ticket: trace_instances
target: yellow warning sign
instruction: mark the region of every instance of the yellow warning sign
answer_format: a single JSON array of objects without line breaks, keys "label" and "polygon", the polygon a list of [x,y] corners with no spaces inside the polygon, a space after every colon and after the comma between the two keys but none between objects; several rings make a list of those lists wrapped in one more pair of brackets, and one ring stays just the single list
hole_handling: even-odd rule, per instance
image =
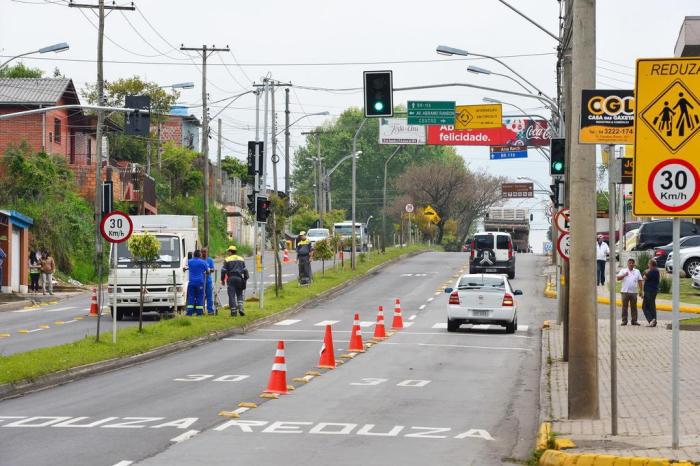
[{"label": "yellow warning sign", "polygon": [[700,176],[696,167],[700,166],[700,92],[700,58],[669,58],[665,59],[641,59],[637,61],[635,93],[636,105],[634,156],[634,186],[633,211],[636,216],[649,217],[700,217],[700,203],[696,202],[700,193]]},{"label": "yellow warning sign", "polygon": [[455,107],[456,114],[455,117],[455,129],[459,130],[483,128],[498,128],[502,127],[502,104],[487,104],[485,105],[463,105]]},{"label": "yellow warning sign", "polygon": [[432,223],[438,225],[441,219],[441,218],[433,208],[429,205],[428,205],[424,208],[423,213],[423,215]]}]

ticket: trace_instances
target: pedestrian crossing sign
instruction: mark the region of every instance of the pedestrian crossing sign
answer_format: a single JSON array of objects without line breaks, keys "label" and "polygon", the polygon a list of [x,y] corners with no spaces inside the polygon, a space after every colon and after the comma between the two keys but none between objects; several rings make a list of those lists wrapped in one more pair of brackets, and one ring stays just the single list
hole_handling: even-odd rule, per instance
[{"label": "pedestrian crossing sign", "polygon": [[700,161],[700,58],[663,58],[659,59],[638,59],[636,66],[635,99],[635,141],[633,191],[633,211],[636,216],[647,217],[700,217],[700,203],[697,198],[700,193],[700,176],[698,172]]}]

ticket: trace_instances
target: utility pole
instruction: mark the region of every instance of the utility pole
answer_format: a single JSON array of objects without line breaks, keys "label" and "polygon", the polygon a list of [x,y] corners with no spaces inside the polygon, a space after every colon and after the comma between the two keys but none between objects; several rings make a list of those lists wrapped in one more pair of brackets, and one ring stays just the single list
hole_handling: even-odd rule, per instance
[{"label": "utility pole", "polygon": [[[562,260],[563,282],[560,287],[560,293],[558,297],[560,307],[559,311],[563,329],[563,361],[568,362],[569,356],[569,312],[570,308],[569,295],[570,272],[569,261]],[[560,123],[564,126],[565,148],[565,184],[564,207],[570,208],[571,190],[571,148],[572,136],[575,132],[577,118],[568,112],[565,116],[565,121]],[[566,43],[562,44],[561,56],[564,93],[564,106],[567,110],[572,108],[572,83],[571,42],[570,38]],[[562,41],[571,37],[573,0],[566,0],[564,6],[565,10],[564,25],[562,36]]]},{"label": "utility pole", "polygon": [[290,121],[289,98],[289,90],[288,86],[285,90],[285,193],[287,197],[287,202],[289,202],[290,190]]},{"label": "utility pole", "polygon": [[271,134],[272,144],[271,159],[273,166],[273,191],[276,196],[278,191],[277,170],[277,165],[279,161],[279,158],[276,152],[277,144],[277,129],[276,120],[277,122],[275,107],[275,84],[273,80],[270,85],[271,103]]},{"label": "utility pole", "polygon": [[224,48],[208,47],[204,45],[200,48],[184,47],[183,44],[180,48],[181,51],[194,51],[200,53],[202,60],[202,133],[201,151],[203,156],[204,164],[204,232],[203,245],[208,248],[209,242],[209,148],[208,105],[206,69],[207,67],[207,58],[215,52],[229,52],[230,50],[228,46]]},{"label": "utility pole", "polygon": [[[595,248],[591,246],[596,233],[594,218],[596,214],[596,151],[594,145],[580,144],[572,139],[571,144],[570,189],[571,220],[570,224],[571,242],[570,275],[577,278],[569,283],[569,301],[576,304],[575,311],[569,315],[568,419],[599,419],[599,398],[597,332],[597,313],[595,279],[596,267]],[[582,99],[581,90],[586,89],[595,89],[596,50],[596,35],[595,26],[596,0],[575,0],[573,5],[572,56],[572,106],[567,113],[570,120],[575,120],[581,112]],[[572,123],[571,128],[579,127]]]},{"label": "utility pole", "polygon": [[[98,290],[97,294],[98,314],[96,334],[96,341],[99,342],[100,334],[100,319],[102,307],[102,278],[103,246],[100,228],[102,208],[102,201],[103,184],[102,179],[103,129],[105,117],[104,110],[98,108],[97,113],[95,172],[95,190],[94,211],[95,233],[95,249],[96,255],[95,262],[98,280]],[[98,5],[81,4],[70,2],[68,7],[98,9],[97,68],[97,92],[98,106],[104,106],[104,91],[103,54],[105,10],[135,10],[135,6],[121,6],[115,5],[105,6],[104,0],[98,0]]]},{"label": "utility pole", "polygon": [[[222,153],[222,121],[220,117],[217,121],[217,137],[218,141],[217,148],[217,170],[215,184],[215,192],[220,193],[223,186],[222,173],[221,163]],[[216,193],[215,198],[216,200]]]},{"label": "utility pole", "polygon": [[323,216],[325,212],[325,196],[323,187],[324,181],[321,154],[321,150],[320,133],[316,133],[317,151],[316,161],[317,161],[318,184],[319,216],[319,227],[323,229]]}]

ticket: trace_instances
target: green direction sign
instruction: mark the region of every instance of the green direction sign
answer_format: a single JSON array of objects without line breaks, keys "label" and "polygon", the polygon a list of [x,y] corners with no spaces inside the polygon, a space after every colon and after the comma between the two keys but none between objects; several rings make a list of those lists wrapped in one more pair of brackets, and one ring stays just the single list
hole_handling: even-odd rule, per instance
[{"label": "green direction sign", "polygon": [[408,120],[407,124],[412,125],[455,125],[455,101],[408,101]]}]

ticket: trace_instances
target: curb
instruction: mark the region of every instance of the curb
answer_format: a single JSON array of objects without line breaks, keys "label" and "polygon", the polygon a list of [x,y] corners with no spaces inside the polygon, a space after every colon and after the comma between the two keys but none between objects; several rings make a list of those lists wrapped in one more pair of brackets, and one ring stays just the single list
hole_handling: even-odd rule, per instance
[{"label": "curb", "polygon": [[55,301],[59,302],[76,297],[81,293],[86,292],[83,290],[81,291],[71,292],[71,295],[60,296],[51,296],[44,298],[35,297],[34,299],[25,299],[14,301],[12,301],[0,304],[0,313],[18,310],[22,309],[28,306],[36,305],[40,303],[45,303],[51,301]]},{"label": "curb", "polygon": [[619,465],[642,466],[665,466],[669,465],[682,466],[693,466],[692,462],[677,462],[664,458],[632,457],[621,457],[612,455],[592,454],[570,454],[555,450],[546,450],[539,459],[539,466],[546,466],[572,465],[583,466],[608,466]]},{"label": "curb", "polygon": [[[681,304],[679,308],[680,312],[700,314],[700,306],[696,306],[688,305]],[[672,312],[672,306],[668,304],[663,303],[655,305],[657,310]],[[601,304],[610,304],[610,298],[602,296],[597,296],[597,302]],[[622,301],[616,298],[616,304],[618,307],[622,306]],[[639,299],[637,305],[640,306]]]},{"label": "curb", "polygon": [[307,307],[318,303],[370,278],[378,271],[401,260],[427,252],[432,250],[422,250],[404,254],[369,269],[362,275],[350,279],[338,285],[304,301],[289,309],[256,320],[242,327],[236,327],[212,333],[192,340],[180,341],[159,347],[145,353],[93,363],[64,370],[42,376],[34,380],[0,385],[0,401],[21,396],[79,380],[85,378],[138,364],[159,358],[180,351],[186,350],[203,344],[220,340],[233,335],[242,335],[270,323],[282,320],[301,311]]}]

